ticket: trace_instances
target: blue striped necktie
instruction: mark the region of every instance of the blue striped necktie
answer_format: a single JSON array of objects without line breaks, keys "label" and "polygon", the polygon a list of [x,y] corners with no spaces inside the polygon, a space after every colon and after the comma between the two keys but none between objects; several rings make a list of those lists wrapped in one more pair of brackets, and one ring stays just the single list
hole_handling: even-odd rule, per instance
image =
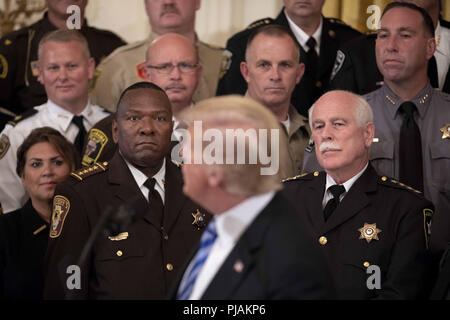
[{"label": "blue striped necktie", "polygon": [[185,274],[179,287],[177,295],[177,300],[188,300],[192,292],[196,279],[202,268],[212,248],[217,236],[216,227],[216,221],[214,220],[210,222],[202,235],[200,243],[200,247],[190,265],[192,266],[188,274]]}]

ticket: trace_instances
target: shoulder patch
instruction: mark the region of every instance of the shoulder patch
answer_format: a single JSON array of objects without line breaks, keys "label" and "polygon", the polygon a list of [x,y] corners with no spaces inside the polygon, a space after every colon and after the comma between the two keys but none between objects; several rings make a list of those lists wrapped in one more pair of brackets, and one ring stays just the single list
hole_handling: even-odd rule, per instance
[{"label": "shoulder patch", "polygon": [[15,118],[7,123],[14,127],[15,126],[21,121],[26,119],[38,113],[38,110],[32,108],[30,109],[29,109],[22,114],[15,117],[13,117]]},{"label": "shoulder patch", "polygon": [[250,24],[247,28],[248,29],[252,29],[265,25],[271,24],[273,21],[273,19],[271,18],[264,18],[259,20],[258,20]]},{"label": "shoulder patch", "polygon": [[82,165],[86,167],[90,166],[95,163],[96,163],[102,152],[105,146],[109,140],[106,134],[102,131],[93,127],[89,132],[84,154],[82,160]]},{"label": "shoulder patch", "polygon": [[104,162],[100,163],[95,163],[91,166],[82,168],[70,173],[71,176],[80,181],[84,180],[86,178],[96,174],[100,172],[105,172],[108,168],[108,162]]},{"label": "shoulder patch", "polygon": [[4,134],[2,134],[2,136],[0,138],[0,159],[2,159],[7,152],[9,148],[10,144],[10,142],[8,136]]},{"label": "shoulder patch", "polygon": [[339,50],[338,49],[336,56],[335,64],[334,64],[330,78],[330,80],[333,80],[337,73],[339,72],[343,65],[345,60],[345,55],[343,51]]},{"label": "shoulder patch", "polygon": [[282,180],[282,182],[285,182],[297,180],[306,176],[310,174],[311,173],[305,173],[291,177],[289,177],[287,178]]},{"label": "shoulder patch", "polygon": [[417,195],[422,195],[422,192],[413,188],[394,179],[386,177],[387,176],[383,176],[378,180],[381,184],[393,187],[398,189],[402,189],[407,190]]},{"label": "shoulder patch", "polygon": [[51,227],[49,235],[52,238],[58,238],[61,233],[65,219],[70,209],[70,202],[67,198],[63,196],[58,195],[54,197],[53,203],[52,216]]},{"label": "shoulder patch", "polygon": [[5,79],[7,77],[8,71],[8,63],[5,57],[1,54],[0,55],[0,79]]}]

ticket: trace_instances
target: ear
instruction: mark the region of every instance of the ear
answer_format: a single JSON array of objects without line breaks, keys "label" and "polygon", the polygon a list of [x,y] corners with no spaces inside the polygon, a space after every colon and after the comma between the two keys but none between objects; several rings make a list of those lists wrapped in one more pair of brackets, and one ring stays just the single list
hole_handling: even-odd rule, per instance
[{"label": "ear", "polygon": [[305,70],[305,64],[303,63],[299,63],[296,77],[296,84],[298,84],[302,78],[304,74]]},{"label": "ear", "polygon": [[366,124],[364,130],[364,143],[367,148],[369,148],[373,142],[375,127],[373,123],[371,122],[370,122]]},{"label": "ear", "polygon": [[207,177],[207,181],[209,186],[212,187],[218,187],[223,184],[224,173],[224,169],[222,166],[212,165],[204,165],[208,168],[206,169]]},{"label": "ear", "polygon": [[435,38],[431,38],[427,40],[426,49],[426,55],[427,59],[431,59],[435,52],[436,48],[436,43]]},{"label": "ear", "polygon": [[95,60],[91,57],[90,59],[89,57],[88,64],[88,77],[89,79],[93,79],[95,71]]},{"label": "ear", "polygon": [[248,74],[249,74],[247,62],[243,61],[244,62],[241,62],[240,66],[240,70],[242,75],[247,83],[249,82],[249,78]]},{"label": "ear", "polygon": [[37,77],[39,84],[40,82],[43,86],[44,84],[42,78],[42,70],[40,64],[37,69],[38,73],[38,77]]},{"label": "ear", "polygon": [[117,145],[118,141],[118,125],[116,119],[114,118],[112,122],[112,132],[113,140]]}]

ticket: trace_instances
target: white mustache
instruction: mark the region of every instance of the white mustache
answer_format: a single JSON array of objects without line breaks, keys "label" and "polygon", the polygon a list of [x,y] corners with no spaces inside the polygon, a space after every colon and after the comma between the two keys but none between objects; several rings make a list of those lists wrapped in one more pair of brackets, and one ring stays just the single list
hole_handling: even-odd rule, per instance
[{"label": "white mustache", "polygon": [[319,147],[320,152],[322,152],[328,150],[335,150],[340,151],[341,149],[341,148],[338,143],[329,141],[324,141],[326,142],[321,143]]}]

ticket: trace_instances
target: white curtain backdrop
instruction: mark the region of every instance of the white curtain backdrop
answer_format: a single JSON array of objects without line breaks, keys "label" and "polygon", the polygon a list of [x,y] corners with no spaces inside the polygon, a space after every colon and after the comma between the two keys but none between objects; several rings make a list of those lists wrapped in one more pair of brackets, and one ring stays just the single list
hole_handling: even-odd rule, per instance
[{"label": "white curtain backdrop", "polygon": [[[243,29],[253,21],[266,17],[275,17],[282,8],[282,0],[203,0],[200,9],[197,13],[196,20],[196,30],[200,39],[209,43],[220,46],[225,46],[226,40],[233,34],[238,31]],[[90,25],[114,31],[126,41],[131,42],[143,39],[147,37],[150,31],[148,20],[144,7],[144,0],[90,0],[86,9],[86,16]]]}]

